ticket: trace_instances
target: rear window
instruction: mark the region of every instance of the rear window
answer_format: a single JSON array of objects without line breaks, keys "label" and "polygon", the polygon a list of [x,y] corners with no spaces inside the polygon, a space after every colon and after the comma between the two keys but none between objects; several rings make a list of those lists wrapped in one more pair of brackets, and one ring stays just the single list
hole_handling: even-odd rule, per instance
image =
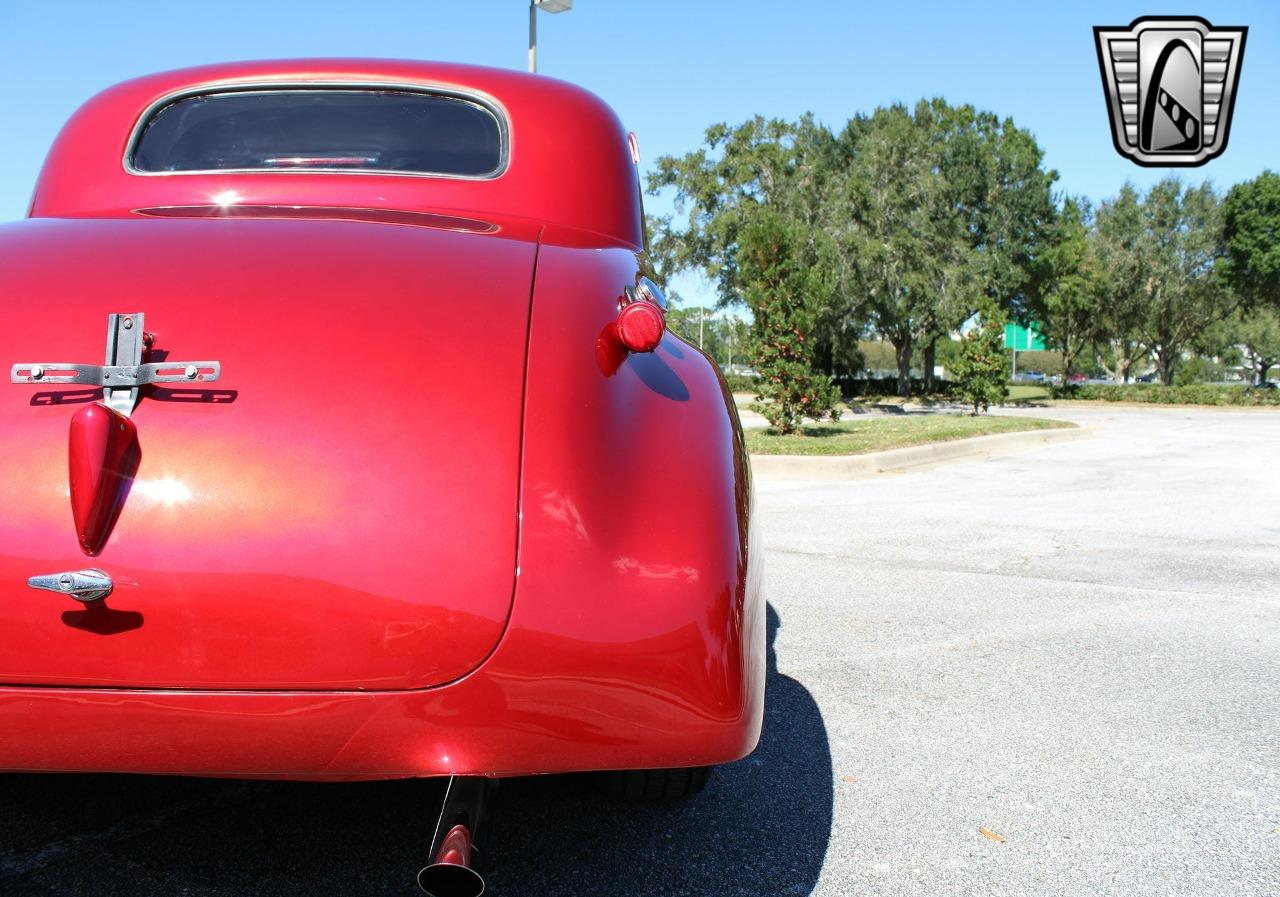
[{"label": "rear window", "polygon": [[134,140],[127,162],[133,171],[149,173],[243,170],[266,171],[372,171],[488,178],[499,173],[505,156],[504,129],[496,113],[480,102],[444,94],[404,90],[311,88],[216,92],[185,97],[166,104],[153,113]]}]

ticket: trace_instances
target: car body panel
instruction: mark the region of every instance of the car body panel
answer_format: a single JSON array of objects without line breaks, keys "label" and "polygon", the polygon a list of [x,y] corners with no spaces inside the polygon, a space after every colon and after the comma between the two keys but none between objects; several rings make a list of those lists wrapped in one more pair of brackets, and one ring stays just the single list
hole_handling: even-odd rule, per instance
[{"label": "car body panel", "polygon": [[[0,392],[0,420],[9,456],[0,480],[0,628],[13,640],[0,655],[0,683],[222,688],[414,688],[456,679],[485,659],[505,625],[514,587],[521,403],[535,244],[528,239],[409,226],[337,221],[135,219],[39,220],[0,227],[0,294],[23,299],[8,310],[21,325],[0,331],[0,358],[102,361],[107,313],[144,309],[158,348],[173,357],[217,357],[225,375],[207,388],[146,388],[134,416],[143,458],[108,544],[92,563],[109,571],[118,583],[104,609],[71,606],[64,597],[26,588],[27,576],[88,565],[75,542],[67,498],[67,420],[92,392],[81,388],[5,386]],[[135,631],[95,635],[134,621]],[[457,452],[459,432],[467,435],[469,450]],[[462,332],[482,335],[480,351]]]}]

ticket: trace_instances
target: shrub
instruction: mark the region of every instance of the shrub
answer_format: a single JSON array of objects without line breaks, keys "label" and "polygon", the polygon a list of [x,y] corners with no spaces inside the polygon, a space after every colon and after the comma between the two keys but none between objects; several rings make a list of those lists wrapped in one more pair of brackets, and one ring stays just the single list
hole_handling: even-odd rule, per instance
[{"label": "shrub", "polygon": [[783,433],[791,433],[803,419],[839,418],[839,392],[827,375],[814,371],[815,343],[812,336],[820,316],[822,303],[829,298],[835,286],[835,275],[825,266],[812,264],[809,255],[812,241],[808,228],[777,213],[762,211],[743,227],[739,235],[739,269],[745,285],[742,295],[753,316],[749,353],[752,365],[761,375],[755,386],[757,400],[750,406]]},{"label": "shrub", "polygon": [[1002,347],[1004,324],[994,314],[973,327],[962,337],[959,355],[952,370],[955,391],[965,402],[973,407],[973,413],[985,412],[990,404],[1002,402],[1008,396],[1007,375]]},{"label": "shrub", "polygon": [[1174,385],[1178,387],[1201,384],[1217,383],[1222,380],[1224,372],[1224,366],[1217,362],[1197,356],[1184,361],[1177,367],[1174,377]]},{"label": "shrub", "polygon": [[1280,390],[1267,390],[1248,387],[1199,384],[1168,387],[1156,384],[1107,384],[1099,385],[1087,384],[1078,386],[1050,387],[1051,398],[1161,404],[1223,405],[1242,406],[1267,405],[1280,406]]},{"label": "shrub", "polygon": [[754,393],[758,387],[760,378],[738,373],[725,373],[725,380],[731,392],[738,393]]},{"label": "shrub", "polygon": [[[837,378],[837,383],[844,397],[849,400],[864,398],[897,397],[897,376],[887,376],[885,377],[851,378]],[[947,381],[934,379],[934,395],[948,395],[952,385]],[[910,386],[912,395],[924,395],[923,379],[912,377]]]}]

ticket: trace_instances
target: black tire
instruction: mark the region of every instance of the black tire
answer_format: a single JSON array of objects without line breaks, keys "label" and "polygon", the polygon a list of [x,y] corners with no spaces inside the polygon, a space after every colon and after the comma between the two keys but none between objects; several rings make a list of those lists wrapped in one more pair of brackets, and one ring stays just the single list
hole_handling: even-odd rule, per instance
[{"label": "black tire", "polygon": [[630,802],[649,803],[674,801],[686,799],[702,791],[708,782],[711,767],[616,771],[607,774],[605,780],[606,791],[612,797]]}]

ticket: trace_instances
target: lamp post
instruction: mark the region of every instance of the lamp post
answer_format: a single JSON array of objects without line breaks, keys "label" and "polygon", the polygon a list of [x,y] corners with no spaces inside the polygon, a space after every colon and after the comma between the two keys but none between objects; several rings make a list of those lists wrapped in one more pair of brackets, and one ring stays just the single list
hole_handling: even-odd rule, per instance
[{"label": "lamp post", "polygon": [[573,0],[530,0],[529,13],[529,32],[528,65],[530,73],[537,72],[537,49],[536,45],[537,23],[537,12],[539,8],[550,13],[561,13],[571,9]]}]

